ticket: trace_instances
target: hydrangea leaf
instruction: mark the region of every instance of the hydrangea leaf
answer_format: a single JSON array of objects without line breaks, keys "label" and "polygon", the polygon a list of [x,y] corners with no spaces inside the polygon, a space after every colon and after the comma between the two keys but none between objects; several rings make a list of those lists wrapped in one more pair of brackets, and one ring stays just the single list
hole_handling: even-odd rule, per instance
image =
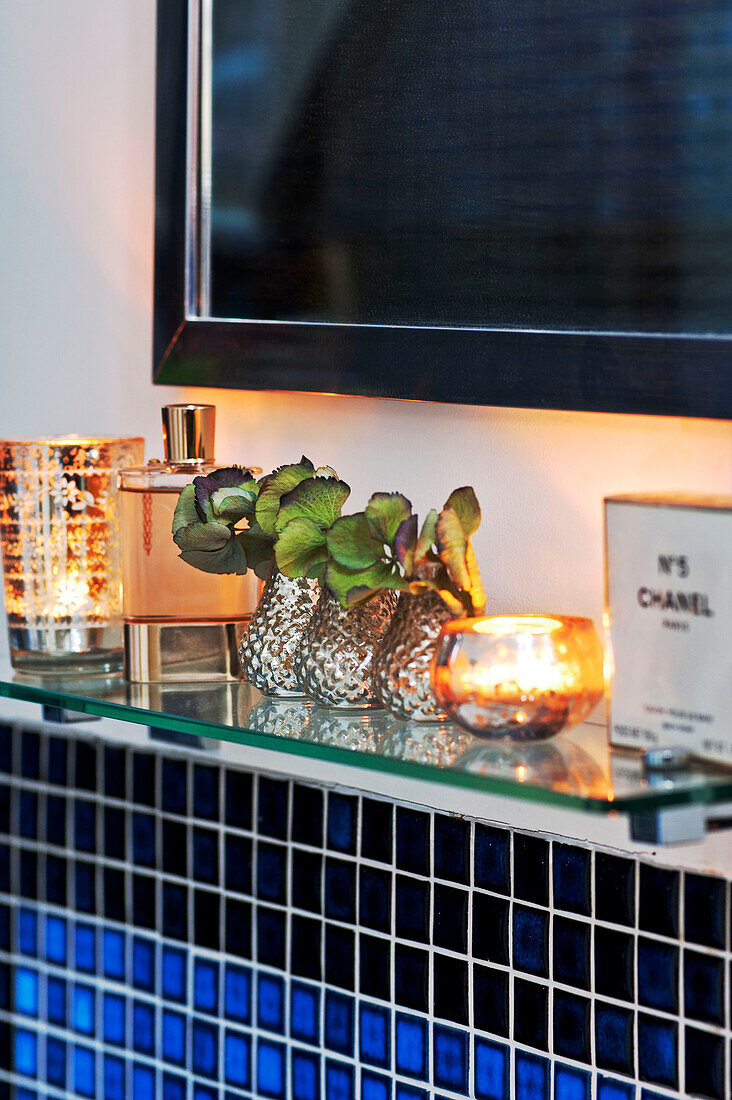
[{"label": "hydrangea leaf", "polygon": [[174,541],[179,548],[184,551],[196,551],[213,552],[222,549],[232,538],[232,532],[226,524],[213,521],[205,523],[199,522],[189,526],[179,528],[174,535]]},{"label": "hydrangea leaf", "polygon": [[445,507],[437,520],[437,546],[440,558],[451,577],[461,589],[468,591],[470,587],[470,578],[466,562],[467,539],[458,513],[450,507]]},{"label": "hydrangea leaf", "polygon": [[219,489],[226,488],[230,489],[242,487],[250,482],[254,491],[256,484],[250,471],[238,466],[233,466],[216,470],[207,475],[199,475],[193,479],[196,502],[204,518],[208,520],[214,518],[214,510],[211,498]]},{"label": "hydrangea leaf", "polygon": [[348,569],[362,569],[372,566],[381,559],[383,551],[382,543],[374,536],[363,512],[337,519],[327,533],[327,545],[330,556],[340,565]]},{"label": "hydrangea leaf", "polygon": [[407,577],[411,576],[414,564],[415,548],[417,540],[418,526],[418,519],[416,514],[412,514],[401,523],[397,529],[394,540],[394,551],[397,559]]},{"label": "hydrangea leaf", "polygon": [[411,516],[412,510],[411,502],[400,493],[386,493],[380,492],[372,495],[365,509],[365,517],[376,538],[389,547],[393,547],[395,538],[400,525]]},{"label": "hydrangea leaf", "polygon": [[472,487],[466,486],[453,491],[445,505],[445,509],[452,509],[457,515],[466,537],[470,537],[479,527],[481,519],[481,510],[474,491]]},{"label": "hydrangea leaf", "polygon": [[424,521],[414,552],[414,564],[416,565],[423,561],[437,540],[437,528],[438,514],[436,510],[432,509],[427,515]]},{"label": "hydrangea leaf", "polygon": [[214,492],[210,498],[214,516],[229,523],[237,523],[246,516],[253,514],[256,494],[248,488],[238,487],[222,487]]},{"label": "hydrangea leaf", "polygon": [[256,523],[251,527],[238,533],[236,537],[242,546],[246,555],[247,565],[259,579],[266,580],[271,569],[274,558],[274,551],[273,540],[264,534]]},{"label": "hydrangea leaf", "polygon": [[472,614],[476,616],[485,614],[486,596],[475,552],[471,541],[469,538],[466,556],[466,563],[470,579],[470,584],[469,591],[472,604]]},{"label": "hydrangea leaf", "polygon": [[298,517],[291,520],[279,537],[275,545],[275,556],[278,568],[285,575],[292,578],[311,576],[313,570],[325,563],[327,556],[326,542],[324,533],[316,523],[306,518]]},{"label": "hydrangea leaf", "polygon": [[184,550],[180,555],[182,560],[203,572],[215,574],[235,574],[242,575],[246,572],[248,564],[244,550],[237,539],[233,538],[222,548],[213,552],[207,552],[203,550]]},{"label": "hydrangea leaf", "polygon": [[351,570],[340,565],[331,558],[328,562],[325,574],[325,580],[333,593],[344,608],[352,607],[365,602],[383,588],[407,588],[407,583],[386,563],[380,561],[365,569]]},{"label": "hydrangea leaf", "polygon": [[275,537],[275,522],[282,496],[296,487],[300,482],[313,477],[314,471],[313,465],[304,457],[301,463],[288,465],[279,468],[259,482],[259,491],[255,508],[256,519],[263,532],[271,537]]},{"label": "hydrangea leaf", "polygon": [[183,488],[179,496],[174,513],[172,525],[172,532],[174,537],[179,529],[199,524],[203,518],[196,507],[195,494],[195,486],[191,483]]},{"label": "hydrangea leaf", "polygon": [[343,505],[350,494],[350,488],[345,482],[329,477],[312,477],[304,480],[282,497],[275,522],[275,530],[280,535],[292,520],[298,518],[309,519],[324,530],[328,529],[340,515]]},{"label": "hydrangea leaf", "polygon": [[428,589],[437,593],[452,613],[456,616],[461,616],[465,615],[467,610],[460,598],[449,589],[442,587],[437,580],[423,579],[418,580],[414,580],[409,583],[408,589],[412,594],[417,595]]}]

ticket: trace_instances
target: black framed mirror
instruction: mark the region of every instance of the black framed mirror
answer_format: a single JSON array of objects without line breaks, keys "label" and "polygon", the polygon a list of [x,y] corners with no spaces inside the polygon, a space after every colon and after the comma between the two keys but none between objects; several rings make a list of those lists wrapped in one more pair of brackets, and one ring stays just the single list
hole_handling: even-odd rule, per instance
[{"label": "black framed mirror", "polygon": [[732,418],[732,45],[725,6],[710,0],[554,0],[485,0],[158,0],[154,380],[161,383],[322,392],[467,403]]}]

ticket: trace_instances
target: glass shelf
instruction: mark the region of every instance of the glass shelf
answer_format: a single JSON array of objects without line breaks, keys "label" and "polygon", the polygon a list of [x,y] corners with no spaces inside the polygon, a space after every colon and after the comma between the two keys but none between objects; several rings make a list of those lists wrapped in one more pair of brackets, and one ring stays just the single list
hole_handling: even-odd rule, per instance
[{"label": "glass shelf", "polygon": [[305,701],[268,699],[247,683],[138,685],[113,677],[32,677],[14,672],[7,661],[0,663],[0,696],[149,726],[165,730],[316,758],[324,761],[357,766],[601,814],[617,812],[639,814],[687,804],[732,801],[732,770],[699,764],[673,774],[646,776],[640,754],[608,748],[602,712],[596,711],[593,720],[543,743],[489,742],[475,738],[450,723],[403,723],[382,711],[354,712],[318,708]]}]

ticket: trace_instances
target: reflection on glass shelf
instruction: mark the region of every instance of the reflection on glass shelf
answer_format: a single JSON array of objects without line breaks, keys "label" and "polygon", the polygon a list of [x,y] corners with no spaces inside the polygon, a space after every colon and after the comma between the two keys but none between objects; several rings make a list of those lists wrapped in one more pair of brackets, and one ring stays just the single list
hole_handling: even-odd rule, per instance
[{"label": "reflection on glass shelf", "polygon": [[595,711],[592,720],[543,743],[519,743],[479,740],[452,723],[404,723],[383,711],[347,712],[317,707],[307,701],[266,698],[248,683],[130,684],[117,677],[33,677],[16,674],[7,663],[0,665],[0,695],[137,723],[191,737],[213,738],[344,763],[496,793],[606,813],[618,810],[636,811],[692,801],[705,802],[732,800],[732,771],[700,764],[665,775],[645,776],[641,755],[609,748],[601,710]]}]

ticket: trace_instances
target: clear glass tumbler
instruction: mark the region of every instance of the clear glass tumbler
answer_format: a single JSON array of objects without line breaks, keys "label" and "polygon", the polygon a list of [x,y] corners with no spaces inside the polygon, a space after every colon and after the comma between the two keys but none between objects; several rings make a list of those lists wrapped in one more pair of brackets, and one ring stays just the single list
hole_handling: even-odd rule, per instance
[{"label": "clear glass tumbler", "polygon": [[70,437],[43,441],[0,441],[0,531],[11,662],[19,671],[112,671],[122,668],[122,610],[117,472],[120,468],[141,463],[145,454],[143,438],[89,439]]}]

